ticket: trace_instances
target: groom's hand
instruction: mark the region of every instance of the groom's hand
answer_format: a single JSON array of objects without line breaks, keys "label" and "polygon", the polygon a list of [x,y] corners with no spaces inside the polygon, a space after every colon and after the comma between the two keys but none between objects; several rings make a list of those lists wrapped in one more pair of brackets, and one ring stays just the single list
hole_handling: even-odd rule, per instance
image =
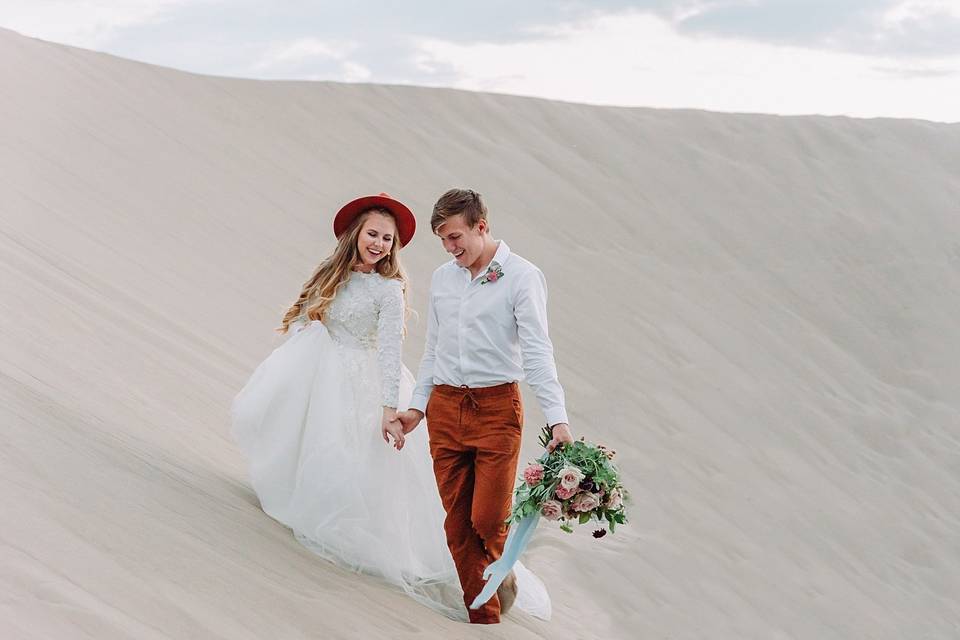
[{"label": "groom's hand", "polygon": [[568,423],[558,423],[552,426],[552,439],[547,443],[547,452],[553,452],[556,447],[563,443],[571,443],[574,441]]},{"label": "groom's hand", "polygon": [[396,416],[402,426],[402,431],[404,435],[408,434],[414,430],[420,423],[424,416],[422,412],[416,409],[407,409],[409,410],[397,412]]}]

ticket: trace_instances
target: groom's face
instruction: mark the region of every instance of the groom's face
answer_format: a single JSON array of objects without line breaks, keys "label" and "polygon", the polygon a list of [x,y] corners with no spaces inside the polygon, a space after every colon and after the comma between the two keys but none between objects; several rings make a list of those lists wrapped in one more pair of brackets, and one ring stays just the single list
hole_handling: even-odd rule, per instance
[{"label": "groom's face", "polygon": [[469,227],[462,214],[449,218],[437,228],[436,235],[441,239],[445,251],[453,255],[458,266],[468,268],[479,260],[484,249],[484,234],[486,230],[486,220],[480,220],[475,227]]}]

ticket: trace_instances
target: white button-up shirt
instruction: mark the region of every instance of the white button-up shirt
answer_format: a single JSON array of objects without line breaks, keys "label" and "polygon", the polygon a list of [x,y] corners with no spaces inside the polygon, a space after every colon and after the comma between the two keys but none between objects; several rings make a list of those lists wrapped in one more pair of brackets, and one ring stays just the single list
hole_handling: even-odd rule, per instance
[{"label": "white button-up shirt", "polygon": [[536,266],[511,251],[505,242],[501,241],[489,268],[500,268],[503,275],[494,281],[486,281],[487,269],[472,279],[469,269],[459,266],[453,260],[440,266],[433,274],[430,290],[425,348],[410,406],[423,412],[434,385],[442,384],[475,388],[493,386],[525,379],[534,391],[545,417],[550,425],[568,421],[563,391],[558,379],[547,323],[547,291],[544,275]]}]

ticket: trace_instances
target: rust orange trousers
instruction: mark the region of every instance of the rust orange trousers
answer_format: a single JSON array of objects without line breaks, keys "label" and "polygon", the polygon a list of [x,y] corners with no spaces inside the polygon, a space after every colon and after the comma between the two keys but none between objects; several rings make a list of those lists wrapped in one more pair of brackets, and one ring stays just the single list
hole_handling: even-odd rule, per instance
[{"label": "rust orange trousers", "polygon": [[444,385],[435,386],[426,408],[430,447],[437,484],[446,515],[445,526],[446,539],[457,569],[471,623],[489,624],[500,622],[500,604],[496,594],[480,609],[470,610],[469,605],[484,587],[483,569],[501,556],[508,529],[504,523],[510,511],[519,455],[523,417],[523,406],[518,384],[510,383],[492,387],[471,389]]}]

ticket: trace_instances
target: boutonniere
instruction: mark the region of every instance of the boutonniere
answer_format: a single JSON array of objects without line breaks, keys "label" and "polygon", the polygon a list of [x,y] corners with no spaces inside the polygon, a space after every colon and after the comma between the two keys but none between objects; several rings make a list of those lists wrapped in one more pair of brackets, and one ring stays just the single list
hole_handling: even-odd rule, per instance
[{"label": "boutonniere", "polygon": [[480,282],[481,285],[497,281],[505,275],[499,264],[489,266],[486,273]]}]

